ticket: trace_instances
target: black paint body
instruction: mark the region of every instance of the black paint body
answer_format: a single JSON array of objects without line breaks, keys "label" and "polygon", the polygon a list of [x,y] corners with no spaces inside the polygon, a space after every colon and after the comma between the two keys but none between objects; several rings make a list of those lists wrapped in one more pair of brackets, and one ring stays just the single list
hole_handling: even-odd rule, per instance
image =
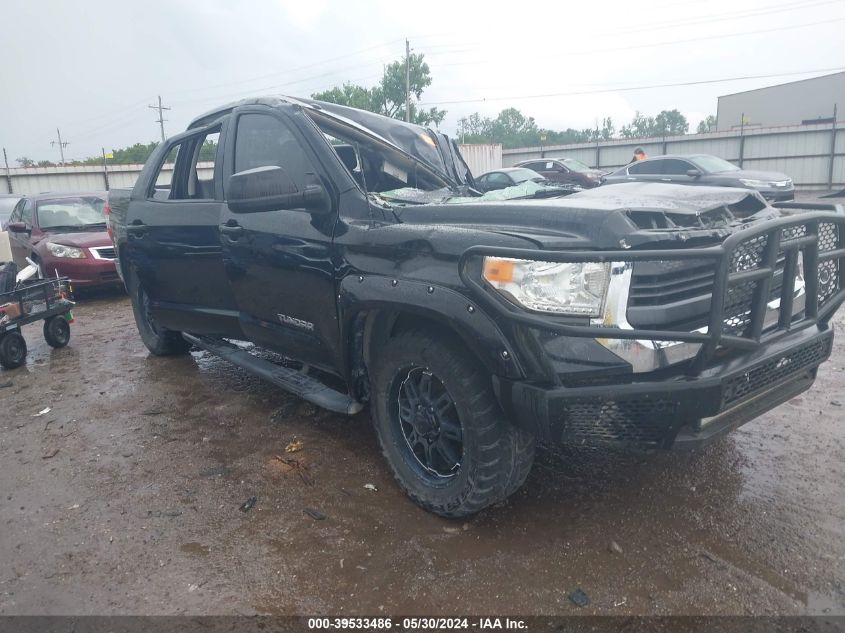
[{"label": "black paint body", "polygon": [[[481,258],[466,256],[470,248],[513,249],[538,259],[560,252],[614,252],[621,261],[626,254],[643,250],[670,250],[684,255],[722,244],[730,235],[774,221],[782,214],[748,191],[639,183],[594,189],[560,199],[387,207],[373,204],[306,113],[315,103],[278,99],[248,100],[201,117],[173,143],[208,126],[221,126],[212,201],[158,201],[150,198],[152,181],[171,144],[164,144],[153,154],[132,191],[112,190],[110,221],[124,279],[138,279],[150,295],[154,317],[162,326],[179,331],[248,340],[333,374],[355,399],[367,400],[366,366],[374,361],[375,345],[403,321],[421,322],[456,335],[488,370],[501,405],[514,422],[529,428],[546,442],[585,442],[565,412],[583,399],[603,417],[601,403],[632,395],[651,404],[668,399],[675,403],[667,415],[648,415],[660,428],[649,436],[585,434],[590,442],[669,447],[679,433],[694,432],[699,417],[717,413],[722,407],[720,376],[745,372],[773,354],[782,354],[813,339],[828,341],[832,336],[826,321],[842,300],[840,291],[824,317],[771,343],[757,340],[754,350],[729,347],[705,359],[692,371],[688,365],[642,375],[581,330],[590,325],[585,319],[530,314],[509,304],[481,281]],[[244,112],[267,112],[290,125],[328,193],[331,209],[317,213],[302,208],[235,214],[226,204],[225,184],[233,172],[232,132],[237,117]],[[745,204],[758,205],[745,219],[726,222],[702,220],[717,209]],[[829,351],[829,346],[788,383],[806,390]],[[454,177],[460,170],[446,160],[446,166],[434,165],[456,188],[472,180]],[[751,413],[745,412],[722,430],[746,421]],[[752,415],[779,403],[773,397]],[[447,158],[458,150],[450,146],[439,155]]]}]

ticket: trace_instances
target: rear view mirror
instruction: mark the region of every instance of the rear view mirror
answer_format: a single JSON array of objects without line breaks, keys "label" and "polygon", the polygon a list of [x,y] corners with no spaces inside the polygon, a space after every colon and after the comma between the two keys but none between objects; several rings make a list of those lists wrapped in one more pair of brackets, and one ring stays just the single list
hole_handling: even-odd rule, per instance
[{"label": "rear view mirror", "polygon": [[700,170],[696,169],[691,169],[687,170],[686,175],[693,178],[697,178],[701,176],[702,174]]},{"label": "rear view mirror", "polygon": [[244,171],[234,174],[229,178],[227,192],[227,202],[230,209],[235,212],[255,212],[292,209],[300,209],[316,212],[324,212],[330,210],[327,192],[321,184],[308,184],[304,191],[300,191],[286,171],[278,166],[265,166]]},{"label": "rear view mirror", "polygon": [[27,232],[27,228],[24,222],[13,222],[6,225],[6,230],[11,233],[23,233]]}]

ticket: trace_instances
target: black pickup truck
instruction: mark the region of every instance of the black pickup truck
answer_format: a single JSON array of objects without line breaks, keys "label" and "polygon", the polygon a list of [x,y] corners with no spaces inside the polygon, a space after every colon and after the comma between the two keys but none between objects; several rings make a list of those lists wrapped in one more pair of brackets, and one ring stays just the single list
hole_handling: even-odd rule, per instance
[{"label": "black pickup truck", "polygon": [[[349,108],[294,98],[249,99],[209,112],[155,150],[132,191],[111,191],[108,212],[121,274],[132,299],[139,332],[150,351],[158,355],[185,353],[193,346],[221,356],[321,406],[348,415],[369,405],[384,453],[402,489],[422,507],[446,517],[468,515],[505,498],[524,482],[537,444],[615,446],[649,450],[699,446],[808,389],[832,348],[831,316],[844,300],[842,264],[845,217],[840,206],[786,204],[775,208],[751,190],[636,183],[612,185],[579,192],[519,189],[480,196],[454,142],[438,132]],[[213,147],[214,163],[200,161],[202,147]]]}]

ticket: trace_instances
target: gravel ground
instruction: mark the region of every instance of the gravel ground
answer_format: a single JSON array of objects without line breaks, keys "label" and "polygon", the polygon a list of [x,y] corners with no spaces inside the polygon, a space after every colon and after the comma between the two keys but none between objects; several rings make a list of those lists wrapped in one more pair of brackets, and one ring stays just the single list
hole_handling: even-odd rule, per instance
[{"label": "gravel ground", "polygon": [[[93,297],[79,303],[69,348],[51,350],[35,324],[24,329],[31,350],[25,368],[0,372],[0,489],[0,614],[758,614],[845,614],[845,428],[845,339],[839,339],[814,388],[698,453],[642,456],[596,451],[542,453],[526,485],[507,502],[465,522],[445,521],[418,509],[400,493],[379,453],[367,411],[351,419],[318,410],[202,352],[168,360],[150,356],[137,335],[126,296]],[[590,597],[590,605],[578,609],[567,596],[578,587]],[[302,451],[286,455],[285,446],[302,441]],[[238,508],[253,495],[258,501],[247,513]],[[315,521],[304,509],[314,509],[327,518]],[[296,467],[277,458],[296,458]]]}]

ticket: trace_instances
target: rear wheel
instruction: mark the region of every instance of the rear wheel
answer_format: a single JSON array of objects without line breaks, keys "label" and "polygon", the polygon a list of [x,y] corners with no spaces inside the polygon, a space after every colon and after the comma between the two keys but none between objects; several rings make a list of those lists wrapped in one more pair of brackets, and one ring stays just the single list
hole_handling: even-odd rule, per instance
[{"label": "rear wheel", "polygon": [[24,364],[27,353],[27,348],[26,343],[22,335],[17,330],[3,334],[0,338],[0,365],[8,369],[13,369],[19,367]]},{"label": "rear wheel", "polygon": [[460,517],[475,513],[505,498],[520,487],[529,473],[534,454],[534,438],[506,420],[493,394],[489,376],[459,343],[424,330],[402,332],[386,342],[379,354],[379,361],[370,373],[374,420],[382,449],[400,486],[417,504],[436,514],[447,517]]},{"label": "rear wheel", "polygon": [[43,331],[45,340],[51,347],[58,348],[62,348],[68,344],[70,337],[70,326],[64,315],[49,317],[44,324]]},{"label": "rear wheel", "polygon": [[150,298],[143,286],[136,278],[131,291],[131,296],[134,316],[139,333],[145,345],[152,354],[160,356],[166,356],[186,353],[190,348],[190,344],[182,338],[181,333],[164,328],[157,323],[151,312]]}]

